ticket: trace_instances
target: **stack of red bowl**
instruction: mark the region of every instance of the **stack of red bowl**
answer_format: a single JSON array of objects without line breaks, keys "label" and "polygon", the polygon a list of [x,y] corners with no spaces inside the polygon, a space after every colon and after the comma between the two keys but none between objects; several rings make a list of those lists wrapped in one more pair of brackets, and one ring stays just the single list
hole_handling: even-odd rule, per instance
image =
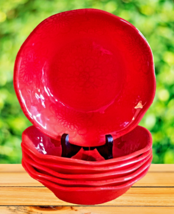
[{"label": "stack of red bowl", "polygon": [[[61,157],[61,143],[57,142],[55,145],[55,141],[45,135],[33,126],[24,131],[22,137],[22,147],[23,157],[22,162],[23,166],[30,175],[30,176],[39,181],[50,189],[58,198],[72,203],[83,204],[96,204],[103,203],[116,198],[124,193],[136,182],[146,174],[150,166],[152,159],[152,141],[151,136],[148,130],[140,126],[137,127],[132,131],[122,137],[114,140],[113,149],[113,159],[105,160],[95,160],[94,157],[100,159],[100,155],[96,153],[94,156],[94,151],[88,151],[88,155],[85,155],[86,151],[79,151],[79,157],[77,153],[76,158],[67,158]],[[85,157],[89,158],[93,156],[93,161],[89,161],[85,160]]]},{"label": "stack of red bowl", "polygon": [[[103,203],[116,198],[121,195],[146,174],[152,161],[152,139],[149,131],[138,124],[152,103],[155,93],[155,79],[152,53],[146,40],[135,27],[125,20],[107,12],[95,9],[80,9],[56,14],[48,18],[38,25],[25,41],[18,53],[15,64],[14,81],[14,87],[22,109],[27,117],[34,124],[22,133],[22,151],[23,155],[22,162],[23,166],[30,175],[47,187],[59,198],[66,201],[79,204],[96,204]],[[64,135],[68,136],[70,145],[79,149],[77,153],[68,156],[64,155],[64,150],[67,144],[62,144],[62,139]],[[112,146],[107,148],[110,143],[104,141],[108,136],[112,138]],[[111,154],[106,158],[105,152]],[[105,149],[100,152],[101,147]]]}]

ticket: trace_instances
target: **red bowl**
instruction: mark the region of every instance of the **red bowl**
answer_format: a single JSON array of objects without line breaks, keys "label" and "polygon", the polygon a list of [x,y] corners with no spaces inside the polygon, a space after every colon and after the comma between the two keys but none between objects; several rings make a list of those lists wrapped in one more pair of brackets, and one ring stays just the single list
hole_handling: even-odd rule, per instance
[{"label": "red bowl", "polygon": [[69,165],[61,163],[48,163],[46,160],[40,159],[35,156],[22,146],[23,159],[24,157],[24,160],[26,155],[28,157],[39,164],[43,166],[46,166],[53,170],[61,173],[70,174],[87,174],[94,173],[107,172],[119,169],[126,166],[130,166],[130,167],[134,164],[139,162],[143,160],[147,157],[152,154],[151,150],[143,154],[128,161],[121,161],[121,162],[110,165],[104,166],[94,166],[92,167],[87,165],[81,166]]},{"label": "red bowl", "polygon": [[134,164],[131,166],[127,166],[123,167],[120,169],[107,172],[101,173],[85,174],[68,174],[60,173],[56,171],[42,165],[41,165],[34,161],[30,158],[25,155],[25,158],[23,158],[23,161],[29,164],[35,168],[39,172],[44,174],[49,175],[66,180],[101,180],[112,179],[116,177],[125,176],[123,175],[131,173],[133,172],[142,166],[150,157],[150,155],[148,156],[143,160],[139,162]]},{"label": "red bowl", "polygon": [[108,201],[112,200],[120,196],[126,192],[131,186],[143,177],[144,177],[147,172],[149,168],[150,167],[147,168],[140,174],[135,178],[129,181],[122,184],[113,186],[91,187],[64,187],[39,177],[37,174],[38,172],[28,164],[27,164],[23,162],[22,164],[25,169],[29,174],[31,177],[37,180],[50,189],[59,199],[72,203],[86,205],[91,205],[104,203]]},{"label": "red bowl", "polygon": [[[98,179],[97,181],[95,180],[83,180],[83,178],[80,180],[67,180],[59,178],[54,177],[54,173],[53,176],[42,173],[37,170],[37,168],[34,168],[38,171],[37,176],[44,179],[60,185],[65,186],[75,187],[96,186],[109,186],[116,185],[121,183],[126,182],[132,179],[133,179],[143,172],[146,168],[150,166],[152,159],[152,154],[144,163],[141,167],[134,171],[125,175],[121,176],[115,176],[114,178],[102,180]],[[24,157],[23,161],[24,163],[29,164],[29,162],[26,162],[26,160]]]},{"label": "red bowl", "polygon": [[69,134],[70,143],[86,147],[99,146],[105,144],[105,135],[110,134],[116,139],[132,130],[136,127],[151,104],[154,98],[156,88],[152,52],[147,42],[143,36],[132,24],[121,18],[107,12],[96,9],[80,9],[56,14],[46,19],[36,27],[23,44],[18,53],[16,58],[14,72],[14,85],[17,96],[21,106],[25,114],[32,123],[45,134],[57,140],[65,133]]},{"label": "red bowl", "polygon": [[148,151],[152,148],[152,140],[151,133],[146,129],[144,127],[138,126],[133,130],[125,135],[119,138],[114,140],[113,149],[113,159],[106,160],[102,161],[98,161],[92,162],[93,161],[76,160],[78,159],[60,157],[62,152],[61,148],[60,141],[56,141],[47,136],[41,132],[33,126],[31,126],[24,131],[22,135],[22,146],[24,147],[31,153],[38,158],[48,163],[59,164],[61,163],[69,165],[88,166],[91,168],[91,166],[95,167],[100,166],[105,166],[119,162],[125,160],[123,161],[129,160],[142,154]]}]

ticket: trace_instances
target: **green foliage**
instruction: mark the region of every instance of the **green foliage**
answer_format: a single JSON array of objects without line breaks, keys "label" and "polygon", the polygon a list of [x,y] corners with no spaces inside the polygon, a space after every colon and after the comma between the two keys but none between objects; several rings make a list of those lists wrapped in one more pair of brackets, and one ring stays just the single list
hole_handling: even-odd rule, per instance
[{"label": "green foliage", "polygon": [[13,80],[13,68],[16,55],[20,47],[31,31],[44,19],[55,13],[78,8],[96,8],[105,10],[123,18],[127,20],[137,27],[144,34],[152,49],[154,57],[157,82],[157,90],[155,100],[153,104],[141,122],[141,125],[147,127],[151,132],[153,136],[153,155],[154,153],[153,163],[174,163],[174,83],[174,8],[173,0],[148,0],[144,1],[140,0],[82,0],[20,0],[0,0],[0,163],[19,163],[21,160],[21,151],[20,144],[22,131],[30,124],[23,114],[21,110],[14,92],[12,80]]}]

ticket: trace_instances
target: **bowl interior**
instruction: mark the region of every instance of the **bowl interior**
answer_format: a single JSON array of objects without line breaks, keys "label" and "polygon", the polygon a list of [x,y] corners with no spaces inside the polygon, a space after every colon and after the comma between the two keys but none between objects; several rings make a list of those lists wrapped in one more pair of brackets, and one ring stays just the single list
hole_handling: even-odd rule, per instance
[{"label": "bowl interior", "polygon": [[147,42],[140,32],[131,24],[123,19],[104,11],[93,9],[79,9],[81,10],[68,11],[53,15],[45,20],[36,27],[23,44],[17,56],[15,64],[14,82],[15,90],[23,111],[30,121],[44,133],[55,139],[65,133],[69,134],[70,143],[77,145],[90,147],[103,145],[105,141],[105,135],[110,133],[115,139],[127,133],[137,126],[143,116],[151,104],[153,100],[155,92],[155,79],[152,53]]}]

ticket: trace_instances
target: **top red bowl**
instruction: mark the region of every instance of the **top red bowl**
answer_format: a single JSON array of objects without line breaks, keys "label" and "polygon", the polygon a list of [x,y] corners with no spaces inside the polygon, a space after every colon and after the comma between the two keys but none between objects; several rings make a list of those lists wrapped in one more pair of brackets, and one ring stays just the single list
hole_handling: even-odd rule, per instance
[{"label": "top red bowl", "polygon": [[[74,165],[89,167],[90,169],[95,167],[96,168],[102,166],[108,167],[110,164],[114,165],[120,162],[127,162],[131,165],[132,159],[136,159],[143,155],[147,154],[151,150],[152,146],[152,137],[149,131],[143,127],[137,126],[135,129],[123,136],[114,140],[112,152],[113,154],[113,159],[106,160],[94,161],[80,160],[75,158],[81,158],[81,155],[78,156],[80,150],[74,157],[70,158],[61,157],[62,151],[61,143],[52,139],[41,132],[33,126],[31,126],[25,130],[22,134],[22,146],[24,150],[28,153],[32,154],[32,156],[41,160],[44,162],[55,165],[56,164]],[[95,159],[101,155],[95,153],[94,156]]]},{"label": "top red bowl", "polygon": [[105,144],[105,135],[111,134],[114,139],[123,135],[135,128],[151,104],[153,100],[155,92],[155,80],[152,53],[147,42],[140,32],[131,24],[123,19],[104,11],[93,9],[79,9],[60,13],[52,16],[40,23],[28,37],[20,49],[15,62],[14,83],[15,90],[23,111],[30,121],[39,129],[46,134],[56,139],[60,139],[60,136],[65,133],[69,134],[69,139],[70,143],[82,146],[97,146]]}]

